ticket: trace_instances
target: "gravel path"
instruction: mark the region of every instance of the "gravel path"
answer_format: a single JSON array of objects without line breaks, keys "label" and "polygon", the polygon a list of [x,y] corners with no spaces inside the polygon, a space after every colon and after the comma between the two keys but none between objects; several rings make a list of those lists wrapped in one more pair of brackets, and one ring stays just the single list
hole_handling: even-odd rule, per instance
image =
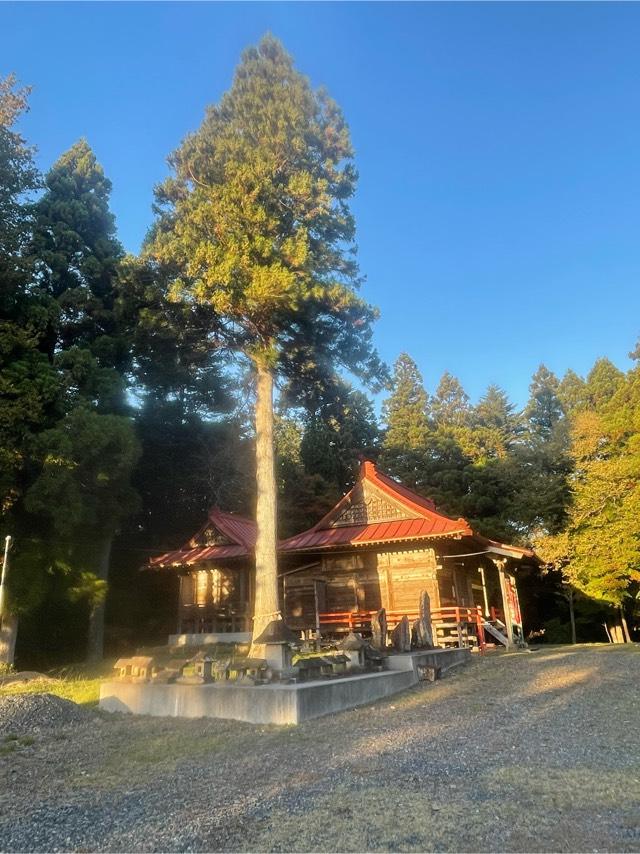
[{"label": "gravel path", "polygon": [[7,851],[434,851],[640,851],[640,648],[631,645],[543,649],[533,653],[490,655],[434,684],[425,684],[389,700],[291,728],[259,727],[234,722],[139,718],[96,714],[76,723],[41,730],[35,737],[0,744],[0,850]]}]

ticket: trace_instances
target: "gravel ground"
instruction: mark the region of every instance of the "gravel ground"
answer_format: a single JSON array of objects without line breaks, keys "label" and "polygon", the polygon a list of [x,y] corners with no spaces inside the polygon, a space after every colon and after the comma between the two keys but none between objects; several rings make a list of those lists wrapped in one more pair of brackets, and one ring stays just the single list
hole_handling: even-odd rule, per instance
[{"label": "gravel ground", "polygon": [[90,711],[68,700],[46,693],[44,694],[18,694],[8,697],[0,697],[0,736],[15,738],[49,729],[57,730],[70,725],[84,723],[94,718]]},{"label": "gravel ground", "polygon": [[568,851],[640,851],[640,646],[555,647],[531,653],[489,655],[433,684],[425,684],[389,700],[291,728],[257,727],[236,722],[139,718],[98,714],[58,729],[49,727],[0,754],[0,850],[7,851]]}]

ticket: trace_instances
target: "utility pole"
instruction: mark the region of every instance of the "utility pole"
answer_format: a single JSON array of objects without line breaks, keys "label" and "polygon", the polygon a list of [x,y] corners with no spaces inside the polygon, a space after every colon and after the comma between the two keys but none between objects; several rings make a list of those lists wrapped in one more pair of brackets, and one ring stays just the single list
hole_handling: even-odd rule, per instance
[{"label": "utility pole", "polygon": [[7,580],[9,561],[9,553],[12,543],[12,537],[8,534],[5,538],[4,554],[0,582],[0,665],[13,666],[18,625],[18,618],[7,609]]},{"label": "utility pole", "polygon": [[11,547],[12,539],[11,535],[7,535],[5,538],[5,543],[4,554],[1,577],[0,578],[0,626],[5,614],[6,586],[6,581],[8,570],[8,554]]}]

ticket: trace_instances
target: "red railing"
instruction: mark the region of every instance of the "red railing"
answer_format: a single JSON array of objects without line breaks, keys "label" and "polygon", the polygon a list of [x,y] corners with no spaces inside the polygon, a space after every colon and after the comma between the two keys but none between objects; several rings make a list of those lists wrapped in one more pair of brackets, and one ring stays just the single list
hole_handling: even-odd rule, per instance
[{"label": "red railing", "polygon": [[500,609],[492,606],[489,610],[490,612],[490,621],[497,621],[505,623],[505,617],[504,612]]},{"label": "red railing", "polygon": [[[465,606],[449,606],[431,610],[431,624],[455,623],[456,627],[467,623],[475,626],[479,647],[482,652],[486,646],[483,622],[484,618],[480,606],[469,607]],[[320,627],[348,627],[349,631],[362,630],[370,630],[372,617],[378,612],[359,610],[350,611],[323,613],[318,614]],[[411,622],[420,616],[419,609],[403,610],[386,610],[387,625],[390,629],[394,628],[405,615]]]}]

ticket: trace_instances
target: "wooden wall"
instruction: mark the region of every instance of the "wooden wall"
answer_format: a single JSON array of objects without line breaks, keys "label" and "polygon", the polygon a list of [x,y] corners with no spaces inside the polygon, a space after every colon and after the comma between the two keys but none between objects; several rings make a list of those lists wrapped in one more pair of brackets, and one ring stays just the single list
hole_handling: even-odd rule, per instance
[{"label": "wooden wall", "polygon": [[421,592],[426,589],[431,598],[433,608],[438,606],[438,594],[436,556],[433,549],[395,549],[383,552],[365,551],[321,556],[317,564],[286,576],[285,587],[285,617],[291,628],[314,628],[316,623],[316,606],[320,612],[376,611],[383,607],[389,611],[416,610]]}]

